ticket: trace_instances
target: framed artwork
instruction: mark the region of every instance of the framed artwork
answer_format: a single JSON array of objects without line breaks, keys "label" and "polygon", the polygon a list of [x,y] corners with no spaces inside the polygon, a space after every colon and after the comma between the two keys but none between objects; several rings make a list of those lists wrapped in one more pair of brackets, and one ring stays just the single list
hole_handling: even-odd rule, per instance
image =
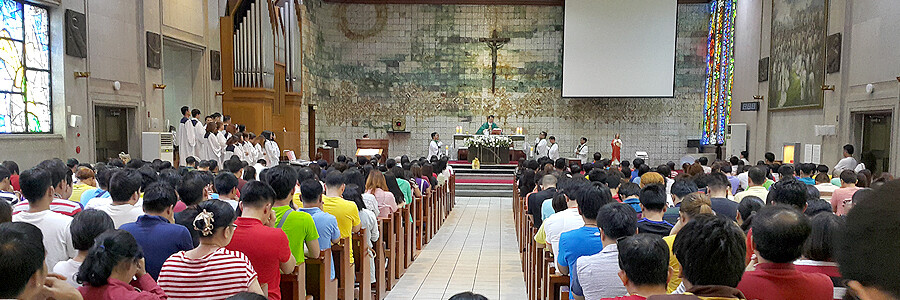
[{"label": "framed artwork", "polygon": [[147,63],[147,67],[155,69],[161,69],[161,36],[158,34],[153,32],[147,31],[146,36]]},{"label": "framed artwork", "polygon": [[765,58],[760,59],[758,65],[758,82],[763,82],[768,81],[769,77],[769,63],[770,59],[769,57],[765,57]]},{"label": "framed artwork", "polygon": [[221,56],[220,52],[215,50],[211,50],[210,53],[211,80],[215,80],[216,81],[221,80]]},{"label": "framed artwork", "polygon": [[769,97],[768,106],[770,110],[813,108],[820,108],[823,104],[824,93],[823,88],[825,73],[825,34],[827,22],[827,0],[774,0],[772,11],[772,29],[769,75]]},{"label": "framed artwork", "polygon": [[835,73],[840,71],[841,64],[842,38],[842,33],[834,33],[836,34],[829,35],[826,40],[826,73]]},{"label": "framed artwork", "polygon": [[66,21],[65,22],[65,41],[66,39],[65,48],[66,54],[74,57],[83,58],[87,58],[86,41],[86,20],[84,14],[72,10],[66,9],[65,14]]}]

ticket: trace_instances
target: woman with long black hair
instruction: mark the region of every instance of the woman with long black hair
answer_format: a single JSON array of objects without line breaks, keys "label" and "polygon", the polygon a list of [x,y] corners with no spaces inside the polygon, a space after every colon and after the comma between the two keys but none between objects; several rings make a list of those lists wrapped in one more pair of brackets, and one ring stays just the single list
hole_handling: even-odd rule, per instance
[{"label": "woman with long black hair", "polygon": [[[97,237],[94,245],[89,251],[76,276],[77,280],[85,285],[78,289],[85,299],[167,299],[166,294],[146,271],[142,252],[134,237],[128,232],[124,230],[117,230],[104,233]],[[138,279],[133,281],[133,277]]]}]

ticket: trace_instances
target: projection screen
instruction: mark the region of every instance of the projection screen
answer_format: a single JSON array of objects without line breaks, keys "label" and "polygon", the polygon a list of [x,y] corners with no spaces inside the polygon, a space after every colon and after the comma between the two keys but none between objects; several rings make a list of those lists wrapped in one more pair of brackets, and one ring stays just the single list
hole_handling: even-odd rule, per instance
[{"label": "projection screen", "polygon": [[677,0],[565,0],[562,97],[674,97],[675,51]]}]

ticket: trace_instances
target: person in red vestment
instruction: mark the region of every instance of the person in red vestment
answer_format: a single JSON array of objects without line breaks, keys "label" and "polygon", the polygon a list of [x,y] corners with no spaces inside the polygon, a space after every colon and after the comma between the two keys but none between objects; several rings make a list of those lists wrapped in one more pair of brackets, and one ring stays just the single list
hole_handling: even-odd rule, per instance
[{"label": "person in red vestment", "polygon": [[615,139],[611,142],[612,153],[611,158],[613,162],[617,164],[620,162],[621,152],[622,142],[618,133],[615,135]]}]

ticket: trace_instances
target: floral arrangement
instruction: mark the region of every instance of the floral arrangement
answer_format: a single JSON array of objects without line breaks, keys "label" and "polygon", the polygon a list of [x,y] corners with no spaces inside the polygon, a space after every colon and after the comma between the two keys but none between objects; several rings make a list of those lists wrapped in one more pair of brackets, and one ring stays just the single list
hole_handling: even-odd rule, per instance
[{"label": "floral arrangement", "polygon": [[508,136],[496,135],[475,135],[475,136],[468,138],[464,140],[466,147],[472,147],[491,148],[498,147],[502,148],[505,147],[510,147],[512,144],[512,140]]}]

